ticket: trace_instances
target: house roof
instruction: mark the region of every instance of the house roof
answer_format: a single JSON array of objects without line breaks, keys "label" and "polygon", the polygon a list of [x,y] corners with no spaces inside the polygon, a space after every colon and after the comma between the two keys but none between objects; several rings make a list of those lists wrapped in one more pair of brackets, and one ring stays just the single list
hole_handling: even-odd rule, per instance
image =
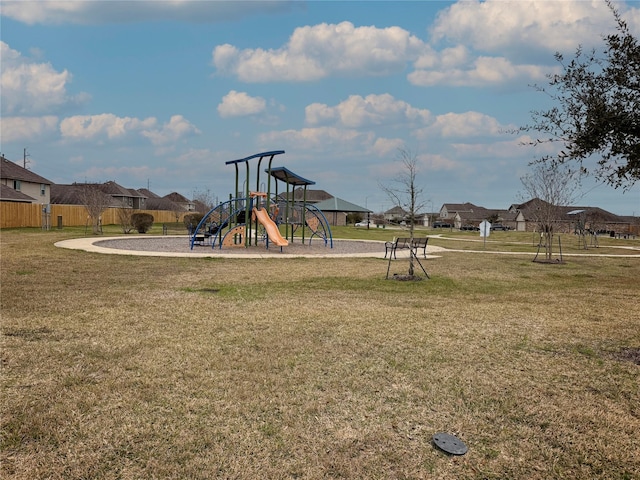
[{"label": "house roof", "polygon": [[203,213],[205,213],[212,209],[209,205],[207,205],[201,201],[197,200],[193,200],[193,204],[196,212]]},{"label": "house roof", "polygon": [[[315,204],[333,198],[333,196],[326,191],[322,190],[306,189],[306,202]],[[300,187],[293,190],[295,191],[289,193],[289,197],[293,196],[293,201],[302,201],[305,193],[303,188]],[[283,199],[287,199],[287,195],[286,192],[278,195]]]},{"label": "house roof", "polygon": [[[78,205],[84,205],[81,194],[81,189],[87,185],[92,186],[101,187],[101,184],[78,184],[74,183],[69,185],[61,184],[52,184],[51,187],[50,202],[53,204]],[[113,207],[121,207],[122,205],[121,201],[104,192],[106,205]]]},{"label": "house roof", "polygon": [[186,210],[183,206],[179,205],[167,198],[161,197],[148,189],[143,188],[141,189],[137,189],[137,192],[142,195],[146,198],[145,208],[149,210],[166,210],[173,211]]},{"label": "house roof", "polygon": [[163,198],[148,189],[142,188],[140,189],[137,190],[137,191],[148,199],[157,198]]},{"label": "house roof", "polygon": [[33,198],[4,184],[0,184],[0,201],[5,201],[25,203],[33,203],[37,200]]},{"label": "house roof", "polygon": [[135,190],[126,188],[118,184],[114,181],[109,181],[102,184],[98,184],[99,187],[103,192],[115,197],[133,197],[144,198],[144,196],[139,192]]},{"label": "house roof", "polygon": [[358,205],[354,204],[342,199],[335,197],[333,197],[324,201],[314,204],[315,207],[322,211],[331,212],[351,212],[372,213],[372,211]]},{"label": "house roof", "polygon": [[163,197],[175,203],[194,203],[179,193],[177,192],[171,192],[173,193],[168,194]]},{"label": "house roof", "polygon": [[[584,215],[590,219],[596,219],[603,222],[610,223],[625,223],[625,219],[619,216],[598,207],[582,206],[577,206],[557,206],[558,212],[565,220],[575,220],[577,215],[576,211],[581,211],[580,215]],[[543,200],[535,198],[515,207],[522,213],[526,220],[531,220],[536,218],[535,212],[536,210],[549,204]]]},{"label": "house roof", "polygon": [[447,210],[450,213],[456,212],[460,213],[465,212],[472,212],[479,209],[487,210],[482,207],[479,207],[471,203],[467,202],[466,203],[460,204],[450,203],[446,203],[443,205]]},{"label": "house roof", "polygon": [[3,179],[17,180],[25,182],[52,185],[51,181],[29,170],[24,168],[2,156],[0,159],[0,178]]},{"label": "house roof", "polygon": [[518,211],[500,209],[488,209],[481,207],[477,207],[472,211],[455,211],[462,221],[470,223],[476,222],[477,223],[488,218],[495,217],[499,219],[499,221],[515,221],[518,214]]},{"label": "house roof", "polygon": [[385,215],[406,215],[407,213],[402,207],[398,206],[395,206],[390,209],[384,212]]},{"label": "house roof", "polygon": [[151,197],[146,199],[145,207],[146,209],[153,210],[183,211],[186,211],[185,207],[176,203],[172,201],[167,198],[161,197]]}]

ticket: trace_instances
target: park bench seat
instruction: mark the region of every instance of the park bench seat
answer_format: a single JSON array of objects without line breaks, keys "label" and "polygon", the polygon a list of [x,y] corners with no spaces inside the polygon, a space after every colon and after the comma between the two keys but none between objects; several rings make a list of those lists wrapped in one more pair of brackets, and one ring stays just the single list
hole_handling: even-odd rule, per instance
[{"label": "park bench seat", "polygon": [[385,242],[385,259],[389,253],[389,256],[393,255],[393,258],[397,258],[396,253],[398,249],[411,249],[416,256],[418,252],[418,249],[422,249],[422,253],[425,259],[426,257],[426,250],[428,242],[428,237],[414,237],[412,242],[409,237],[400,237],[390,242]]}]

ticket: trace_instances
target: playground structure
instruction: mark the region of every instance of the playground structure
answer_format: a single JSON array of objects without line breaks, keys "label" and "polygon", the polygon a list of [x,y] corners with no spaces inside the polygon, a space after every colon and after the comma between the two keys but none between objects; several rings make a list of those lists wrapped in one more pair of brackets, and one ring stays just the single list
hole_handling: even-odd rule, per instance
[{"label": "playground structure", "polygon": [[[263,241],[266,248],[273,244],[281,249],[298,239],[304,244],[308,235],[309,245],[314,237],[322,239],[325,245],[333,249],[333,240],[329,224],[323,213],[313,205],[306,203],[307,186],[316,183],[300,176],[283,167],[272,167],[272,161],[277,155],[284,154],[284,150],[258,153],[242,159],[227,161],[225,165],[235,165],[235,194],[206,213],[198,224],[190,233],[190,246],[192,250],[196,245],[223,248],[256,246]],[[250,161],[257,159],[257,167],[255,171],[255,190],[250,189]],[[267,175],[266,190],[260,180],[262,161],[268,158],[268,164],[264,171]],[[293,200],[295,187],[303,187],[303,202]],[[243,192],[239,191],[240,181],[240,165],[245,164],[245,178],[242,184]],[[285,184],[287,193],[283,196],[278,192],[279,182]],[[273,178],[275,190],[273,196],[271,188]],[[281,225],[284,230],[284,236],[281,231]]]}]

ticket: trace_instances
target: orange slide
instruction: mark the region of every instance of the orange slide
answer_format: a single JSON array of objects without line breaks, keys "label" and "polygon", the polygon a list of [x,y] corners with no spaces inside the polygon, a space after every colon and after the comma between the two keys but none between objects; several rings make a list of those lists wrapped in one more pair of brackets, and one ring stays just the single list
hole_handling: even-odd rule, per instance
[{"label": "orange slide", "polygon": [[266,209],[261,209],[253,208],[253,214],[257,219],[264,227],[267,233],[269,240],[277,246],[288,246],[288,241],[282,237],[276,224],[272,221],[267,212]]}]

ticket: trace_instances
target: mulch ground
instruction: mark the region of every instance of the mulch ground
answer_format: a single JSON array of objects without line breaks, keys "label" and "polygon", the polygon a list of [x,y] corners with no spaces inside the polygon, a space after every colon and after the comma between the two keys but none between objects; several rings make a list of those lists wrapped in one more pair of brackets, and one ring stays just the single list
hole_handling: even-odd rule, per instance
[{"label": "mulch ground", "polygon": [[213,252],[220,255],[231,254],[251,254],[314,255],[338,255],[384,253],[384,242],[378,241],[333,240],[333,248],[321,239],[306,240],[304,245],[300,239],[296,239],[281,249],[274,244],[270,244],[268,249],[263,241],[256,245],[248,246],[226,247],[220,248],[209,245],[199,246],[195,244],[192,250],[188,237],[170,237],[150,236],[143,238],[131,238],[123,237],[95,242],[95,245],[106,248],[135,251],[175,252],[182,253],[206,253]]}]

